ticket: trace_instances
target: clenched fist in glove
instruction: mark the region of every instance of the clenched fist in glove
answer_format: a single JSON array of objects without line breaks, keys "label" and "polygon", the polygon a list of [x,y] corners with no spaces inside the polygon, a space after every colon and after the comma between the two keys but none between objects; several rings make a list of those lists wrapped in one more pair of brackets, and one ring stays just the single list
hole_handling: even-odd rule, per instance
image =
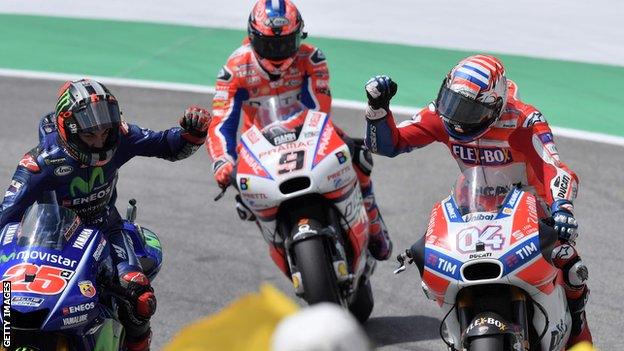
[{"label": "clenched fist in glove", "polygon": [[574,244],[578,234],[578,224],[572,212],[573,207],[571,202],[567,200],[557,200],[552,204],[551,209],[552,216],[554,220],[554,228],[558,233],[560,239]]},{"label": "clenched fist in glove", "polygon": [[192,105],[185,110],[184,115],[180,118],[179,123],[183,130],[182,137],[188,142],[196,145],[200,145],[204,142],[207,135],[207,130],[212,118],[210,112],[206,109],[196,105]]},{"label": "clenched fist in glove", "polygon": [[368,101],[368,107],[365,115],[367,119],[373,120],[380,119],[386,116],[391,98],[396,94],[398,87],[396,83],[389,77],[384,75],[379,75],[372,78],[366,83],[365,88]]}]

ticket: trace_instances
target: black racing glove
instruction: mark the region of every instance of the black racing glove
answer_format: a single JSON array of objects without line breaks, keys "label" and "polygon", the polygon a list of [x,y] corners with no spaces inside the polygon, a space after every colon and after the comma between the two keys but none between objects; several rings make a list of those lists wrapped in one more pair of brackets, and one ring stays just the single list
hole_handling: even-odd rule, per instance
[{"label": "black racing glove", "polygon": [[396,93],[398,89],[397,85],[390,77],[383,75],[378,75],[368,80],[365,86],[365,89],[368,100],[368,106],[366,113],[366,118],[372,120],[380,119],[386,116],[389,109],[389,102]]},{"label": "black racing glove", "polygon": [[200,145],[203,143],[207,135],[207,130],[211,121],[212,117],[209,111],[206,109],[196,105],[192,105],[185,110],[184,115],[180,118],[179,123],[183,130],[182,137],[187,141],[193,144]]},{"label": "black racing glove", "polygon": [[573,207],[571,202],[567,200],[556,200],[551,206],[551,211],[554,222],[554,229],[559,233],[559,238],[574,245],[575,241],[578,236],[578,224],[572,212]]}]

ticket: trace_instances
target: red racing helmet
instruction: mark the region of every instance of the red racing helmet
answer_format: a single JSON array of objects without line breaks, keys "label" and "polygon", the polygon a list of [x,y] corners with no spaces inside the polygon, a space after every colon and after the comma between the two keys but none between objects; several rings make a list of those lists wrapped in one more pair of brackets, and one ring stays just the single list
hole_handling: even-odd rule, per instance
[{"label": "red racing helmet", "polygon": [[254,52],[260,64],[267,72],[277,75],[286,70],[293,62],[301,42],[307,35],[303,32],[304,22],[296,6],[289,0],[258,0],[254,6],[248,19],[248,36]]}]

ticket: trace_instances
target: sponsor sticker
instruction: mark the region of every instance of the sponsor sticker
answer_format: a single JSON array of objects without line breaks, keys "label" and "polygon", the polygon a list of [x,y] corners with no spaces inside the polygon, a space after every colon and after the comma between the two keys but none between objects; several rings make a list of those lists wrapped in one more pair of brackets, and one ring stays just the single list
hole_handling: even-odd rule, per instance
[{"label": "sponsor sticker", "polygon": [[63,307],[62,311],[64,316],[65,315],[72,314],[80,312],[86,312],[95,308],[95,302],[88,302],[90,303],[85,303],[78,305],[73,306]]},{"label": "sponsor sticker", "polygon": [[79,287],[82,295],[88,298],[93,298],[96,294],[96,289],[92,282],[90,280],[86,280],[84,281],[80,281],[78,284]]},{"label": "sponsor sticker", "polygon": [[494,166],[498,166],[508,164],[513,162],[511,150],[507,148],[500,148],[492,147],[484,148],[472,147],[459,144],[452,144],[452,150],[455,156],[467,164],[475,165]]},{"label": "sponsor sticker", "polygon": [[72,173],[74,169],[72,166],[68,165],[62,165],[54,169],[54,174],[57,176],[64,176],[68,175]]},{"label": "sponsor sticker", "polygon": [[17,231],[18,225],[10,225],[12,226],[8,227],[6,232],[4,236],[2,244],[5,245],[6,245],[12,242]]},{"label": "sponsor sticker", "polygon": [[11,300],[12,305],[20,306],[33,307],[38,307],[45,301],[44,299],[39,297],[21,296],[13,296]]},{"label": "sponsor sticker", "polygon": [[99,260],[107,242],[102,236],[98,245],[93,254],[93,258],[97,261]]},{"label": "sponsor sticker", "polygon": [[62,328],[69,327],[71,327],[75,325],[81,324],[87,321],[88,314],[84,314],[82,315],[64,318],[62,320],[62,324],[63,322]]},{"label": "sponsor sticker", "polygon": [[76,239],[75,240],[74,244],[72,246],[73,248],[84,249],[84,246],[89,239],[94,230],[91,229],[83,229]]}]

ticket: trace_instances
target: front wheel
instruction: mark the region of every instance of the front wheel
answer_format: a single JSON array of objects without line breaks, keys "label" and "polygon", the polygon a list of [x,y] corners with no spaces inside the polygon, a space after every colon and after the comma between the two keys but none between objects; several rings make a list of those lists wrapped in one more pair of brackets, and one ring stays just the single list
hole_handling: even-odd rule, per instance
[{"label": "front wheel", "polygon": [[374,304],[373,296],[371,287],[370,280],[362,278],[359,284],[354,301],[349,307],[349,309],[352,313],[358,320],[360,323],[364,323],[368,318],[373,310]]},{"label": "front wheel", "polygon": [[504,344],[504,340],[503,335],[500,334],[496,335],[491,335],[479,337],[472,339],[469,346],[468,351],[496,351],[503,350]]},{"label": "front wheel", "polygon": [[296,259],[296,265],[300,272],[304,291],[304,298],[309,305],[324,302],[328,302],[340,304],[341,300],[336,278],[331,261],[330,256],[326,249],[323,238],[319,237],[313,237],[296,243],[293,248]]}]

